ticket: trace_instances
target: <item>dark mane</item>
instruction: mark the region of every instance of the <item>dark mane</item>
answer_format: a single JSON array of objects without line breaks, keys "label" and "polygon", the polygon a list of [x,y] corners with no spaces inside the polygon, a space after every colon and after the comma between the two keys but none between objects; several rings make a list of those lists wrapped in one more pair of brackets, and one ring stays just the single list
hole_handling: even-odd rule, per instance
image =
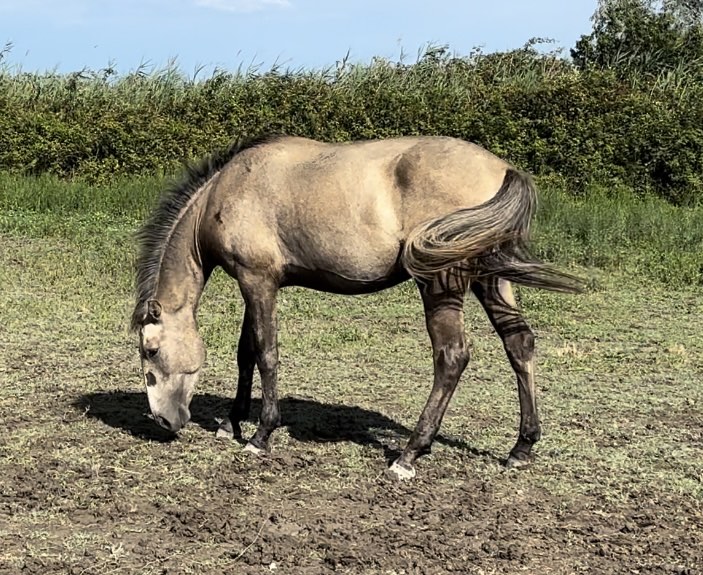
[{"label": "dark mane", "polygon": [[182,178],[168,185],[162,194],[158,205],[136,235],[139,248],[139,253],[136,264],[136,303],[131,319],[131,330],[137,330],[145,318],[145,305],[148,300],[154,297],[157,286],[163,254],[166,249],[174,228],[180,220],[182,214],[198,191],[237,154],[243,151],[277,139],[279,135],[264,135],[251,138],[237,138],[229,147],[214,152],[197,161],[186,164]]}]

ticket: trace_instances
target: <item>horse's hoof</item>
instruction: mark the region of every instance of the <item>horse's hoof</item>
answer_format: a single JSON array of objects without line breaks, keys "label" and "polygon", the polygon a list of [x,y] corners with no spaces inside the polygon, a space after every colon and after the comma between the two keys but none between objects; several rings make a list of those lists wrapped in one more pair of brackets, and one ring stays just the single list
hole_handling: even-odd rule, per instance
[{"label": "horse's hoof", "polygon": [[234,434],[233,427],[230,421],[227,419],[221,422],[217,430],[216,434],[216,438],[227,439],[234,439]]},{"label": "horse's hoof", "polygon": [[407,467],[398,463],[396,460],[388,469],[388,473],[395,479],[399,481],[407,481],[413,479],[416,475],[416,469],[412,466]]},{"label": "horse's hoof", "polygon": [[512,455],[510,455],[506,461],[505,464],[506,469],[518,469],[523,468],[529,466],[531,462],[529,458],[520,459]]},{"label": "horse's hoof", "polygon": [[265,454],[265,450],[257,447],[251,443],[247,443],[243,449],[243,451],[252,453],[258,456]]}]

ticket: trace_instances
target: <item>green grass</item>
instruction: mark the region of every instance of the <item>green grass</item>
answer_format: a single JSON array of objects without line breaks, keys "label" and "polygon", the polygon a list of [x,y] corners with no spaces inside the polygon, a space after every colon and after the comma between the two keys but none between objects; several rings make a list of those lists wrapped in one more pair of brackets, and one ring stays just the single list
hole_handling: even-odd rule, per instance
[{"label": "green grass", "polygon": [[[234,358],[242,307],[234,282],[218,271],[206,289],[199,317],[209,357],[194,403],[195,420],[174,443],[161,443],[149,430],[135,340],[126,330],[131,306],[134,216],[1,209],[0,214],[0,403],[2,491],[0,502],[0,573],[32,572],[51,573],[264,573],[275,563],[278,573],[407,573],[624,572],[658,573],[698,569],[703,521],[703,388],[703,340],[701,287],[668,285],[619,271],[598,272],[595,288],[577,297],[521,290],[521,304],[538,337],[538,393],[544,432],[533,467],[518,473],[505,473],[497,461],[512,447],[517,430],[518,406],[512,372],[499,341],[475,301],[467,301],[467,333],[472,343],[472,360],[451,405],[431,456],[419,460],[417,481],[400,487],[383,478],[386,455],[403,446],[427,396],[432,375],[430,353],[418,296],[411,284],[370,296],[344,297],[291,288],[280,293],[280,380],[284,425],[274,436],[272,457],[262,462],[245,456],[236,444],[216,442],[212,427],[234,393]],[[626,232],[639,242],[648,236],[647,208],[630,217],[605,207],[592,219],[610,241]],[[542,221],[572,233],[587,202],[559,203],[547,192]],[[594,245],[602,235],[574,234],[563,245]]]},{"label": "green grass", "polygon": [[37,177],[26,177],[0,172],[0,207],[4,212],[23,210],[48,214],[91,214],[99,218],[103,216],[128,216],[141,219],[153,206],[164,184],[164,180],[156,177],[146,178],[126,178],[113,183],[100,186],[92,186],[82,181],[68,181],[49,175]]},{"label": "green grass", "polygon": [[638,197],[626,188],[607,192],[594,186],[584,197],[576,198],[564,193],[559,189],[544,185],[540,191],[541,208],[538,214],[535,233],[537,253],[546,260],[564,264],[571,263],[604,271],[618,271],[660,284],[674,286],[701,285],[703,281],[703,207],[676,207],[657,197]]}]

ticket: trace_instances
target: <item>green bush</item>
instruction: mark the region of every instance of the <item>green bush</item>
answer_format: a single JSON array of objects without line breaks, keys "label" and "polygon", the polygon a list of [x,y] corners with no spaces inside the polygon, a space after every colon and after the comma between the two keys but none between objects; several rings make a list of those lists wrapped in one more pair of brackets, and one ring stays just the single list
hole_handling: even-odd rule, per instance
[{"label": "green bush", "polygon": [[633,82],[608,69],[577,69],[557,53],[539,53],[531,43],[521,50],[488,55],[477,52],[458,58],[442,48],[430,48],[412,65],[377,59],[367,65],[341,65],[329,71],[216,72],[204,80],[189,79],[173,68],[146,73],[141,70],[120,77],[111,70],[63,75],[22,73],[0,65],[0,171],[26,175],[47,174],[104,185],[126,176],[150,176],[173,172],[183,162],[225,145],[237,135],[279,132],[335,141],[421,134],[444,134],[472,140],[539,176],[559,177],[576,196],[597,184],[605,188],[626,185],[643,195],[653,193],[678,204],[695,204],[701,199],[703,164],[703,86],[688,83],[678,86],[654,79]]}]

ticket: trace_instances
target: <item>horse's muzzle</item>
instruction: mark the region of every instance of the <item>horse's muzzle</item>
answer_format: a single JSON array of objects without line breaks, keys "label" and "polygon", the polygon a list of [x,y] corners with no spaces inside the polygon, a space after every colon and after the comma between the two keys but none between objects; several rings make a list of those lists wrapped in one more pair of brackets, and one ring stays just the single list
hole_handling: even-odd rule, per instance
[{"label": "horse's muzzle", "polygon": [[187,424],[190,419],[190,413],[187,407],[181,406],[172,414],[160,414],[152,413],[152,417],[156,423],[157,423],[162,427],[174,433],[178,432],[183,427]]}]

